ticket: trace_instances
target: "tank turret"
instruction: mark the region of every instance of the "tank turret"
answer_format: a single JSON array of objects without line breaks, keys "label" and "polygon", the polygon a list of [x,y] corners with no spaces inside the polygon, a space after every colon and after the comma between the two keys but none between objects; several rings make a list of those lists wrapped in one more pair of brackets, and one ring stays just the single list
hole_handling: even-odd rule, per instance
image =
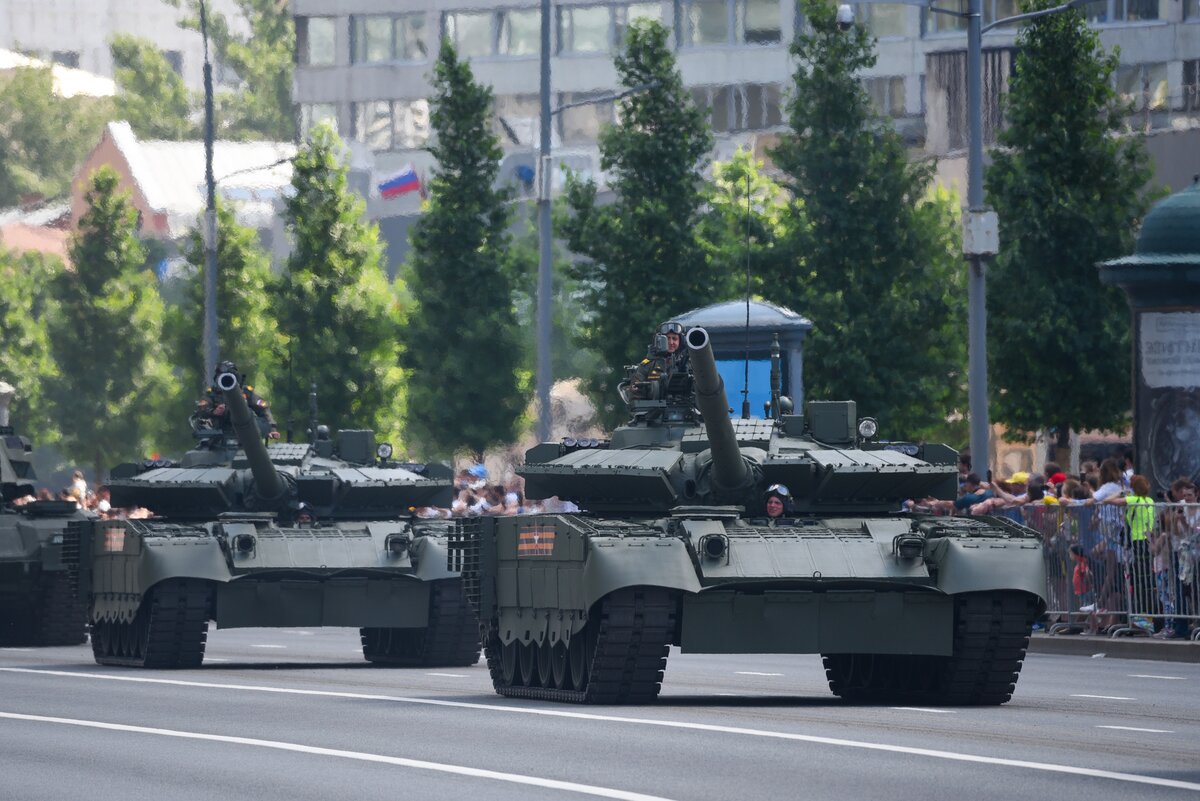
[{"label": "tank turret", "polygon": [[257,424],[257,418],[249,408],[237,375],[231,372],[224,372],[216,375],[216,386],[223,392],[235,433],[249,463],[254,480],[252,491],[265,506],[282,501],[287,493],[287,484],[276,469],[270,458]]}]

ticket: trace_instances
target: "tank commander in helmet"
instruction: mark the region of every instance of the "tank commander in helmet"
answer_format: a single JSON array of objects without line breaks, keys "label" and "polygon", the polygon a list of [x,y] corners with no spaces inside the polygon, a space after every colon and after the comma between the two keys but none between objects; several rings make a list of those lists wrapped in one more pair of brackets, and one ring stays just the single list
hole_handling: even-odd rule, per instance
[{"label": "tank commander in helmet", "polygon": [[[238,371],[236,364],[227,360],[219,363],[214,370],[213,378],[214,384],[218,375],[229,372],[236,374],[244,396],[251,411],[261,420],[265,421],[268,428],[268,439],[279,439],[277,425],[270,411],[268,402],[256,394],[252,386],[246,383],[244,375]],[[202,420],[210,420],[213,427],[225,429],[230,427],[229,411],[224,400],[224,393],[209,385],[204,396],[197,403],[195,417]]]},{"label": "tank commander in helmet", "polygon": [[687,375],[689,367],[689,355],[687,349],[682,347],[683,325],[674,320],[660,325],[645,358],[634,368],[630,377],[630,384],[637,397],[652,397],[654,393],[648,388],[655,382],[669,378],[673,375]]}]

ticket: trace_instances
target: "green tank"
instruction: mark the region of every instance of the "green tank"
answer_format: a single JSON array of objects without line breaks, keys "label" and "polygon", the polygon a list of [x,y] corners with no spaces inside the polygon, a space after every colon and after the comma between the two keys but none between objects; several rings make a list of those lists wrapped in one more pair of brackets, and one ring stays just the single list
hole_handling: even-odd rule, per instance
[{"label": "green tank", "polygon": [[114,507],[145,507],[153,518],[89,521],[81,532],[81,590],[89,605],[94,656],[100,664],[159,668],[194,667],[202,663],[210,620],[219,628],[348,626],[360,628],[364,658],[379,665],[474,665],[479,655],[478,619],[463,597],[460,574],[448,568],[447,543],[451,522],[416,520],[411,510],[424,505],[449,505],[452,488],[450,469],[437,465],[399,464],[390,460],[391,446],[375,444],[373,431],[341,431],[335,440],[319,432],[311,444],[264,443],[265,430],[248,407],[236,374],[225,372],[215,378],[231,414],[228,429],[194,417],[193,428],[202,442],[177,464],[159,461],[117,469],[109,485]]},{"label": "green tank", "polygon": [[12,387],[0,381],[0,645],[13,646],[75,645],[84,642],[86,631],[85,609],[78,596],[78,539],[72,524],[88,518],[73,501],[34,501],[36,475],[32,465],[33,447],[26,437],[17,434],[9,422],[8,406],[13,396]]},{"label": "green tank", "polygon": [[[803,415],[788,413],[789,402],[778,393],[778,349],[773,358],[772,401],[767,419],[733,419],[705,329],[693,328],[685,334],[691,365],[687,373],[667,374],[656,391],[623,392],[633,418],[604,442],[567,440],[533,447],[521,471],[529,497],[560,496],[585,511],[463,521],[457,534],[469,597],[478,604],[488,667],[500,695],[581,703],[642,703],[658,696],[670,645],[686,653],[821,653],[831,692],[851,701],[950,704],[1002,704],[1013,692],[1034,621],[1044,608],[1044,567],[1037,533],[1006,520],[923,516],[899,512],[906,498],[955,497],[957,454],[947,446],[876,443],[873,419],[858,420],[854,402],[809,402]],[[780,518],[768,518],[764,491],[776,483],[789,487],[794,506]]]}]

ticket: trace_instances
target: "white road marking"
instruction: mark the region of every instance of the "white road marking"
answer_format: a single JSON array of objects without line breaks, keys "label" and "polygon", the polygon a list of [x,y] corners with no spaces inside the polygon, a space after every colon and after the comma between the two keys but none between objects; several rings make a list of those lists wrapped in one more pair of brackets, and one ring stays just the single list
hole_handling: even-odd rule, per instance
[{"label": "white road marking", "polygon": [[1171,676],[1147,674],[1127,674],[1130,676],[1128,677],[1139,678],[1171,680],[1186,680],[1186,677]]},{"label": "white road marking", "polygon": [[1071,694],[1071,697],[1107,700],[1131,701],[1138,700],[1135,698],[1129,697],[1081,694]]},{"label": "white road marking", "polygon": [[1097,725],[1096,728],[1149,733],[1175,733],[1174,731],[1149,728],[1130,727],[1126,726],[1112,725]]},{"label": "white road marking", "polygon": [[288,646],[277,644],[251,644],[250,648],[251,647],[257,648],[276,649],[284,649]]},{"label": "white road marking", "polygon": [[734,671],[738,675],[758,676],[765,677],[780,677],[785,674],[779,673],[744,671]]},{"label": "white road marking", "polygon": [[518,706],[438,699],[265,686],[192,681],[131,675],[104,674],[24,668],[0,667],[0,672],[19,673],[71,678],[126,682],[317,697],[381,701],[442,707],[637,725],[765,738],[919,756],[961,762],[1021,768],[1034,771],[1102,778],[1145,785],[1200,791],[1200,783],[1098,769],[1005,758],[804,734],[681,721],[625,717],[538,707]]},{"label": "white road marking", "polygon": [[301,744],[235,736],[219,735],[95,721],[0,712],[0,718],[37,722],[63,724],[81,727],[250,746],[321,756],[335,757],[493,780],[628,801],[669,801],[661,797],[597,786],[537,777],[406,758],[305,745]]},{"label": "white road marking", "polygon": [[203,662],[207,663],[210,662],[229,662],[232,660],[228,658],[221,658],[205,656],[204,655]]},{"label": "white road marking", "polygon": [[427,672],[426,675],[439,677],[465,678],[470,677],[466,674],[445,673],[439,672]]},{"label": "white road marking", "polygon": [[0,651],[25,652],[30,652],[34,650],[31,648],[13,647],[1,647]]},{"label": "white road marking", "polygon": [[911,707],[897,706],[899,707],[890,707],[894,710],[922,712],[942,714],[955,714],[956,710],[935,709],[931,708]]}]

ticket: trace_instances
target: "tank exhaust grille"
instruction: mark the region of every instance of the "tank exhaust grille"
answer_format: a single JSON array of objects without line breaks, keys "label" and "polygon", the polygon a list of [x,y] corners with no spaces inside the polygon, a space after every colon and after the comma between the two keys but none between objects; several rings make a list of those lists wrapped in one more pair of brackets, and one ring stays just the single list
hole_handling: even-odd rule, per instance
[{"label": "tank exhaust grille", "polygon": [[464,594],[475,610],[479,609],[479,562],[481,523],[479,519],[463,518],[455,520],[454,529],[449,534],[447,544],[447,570],[461,574]]}]

